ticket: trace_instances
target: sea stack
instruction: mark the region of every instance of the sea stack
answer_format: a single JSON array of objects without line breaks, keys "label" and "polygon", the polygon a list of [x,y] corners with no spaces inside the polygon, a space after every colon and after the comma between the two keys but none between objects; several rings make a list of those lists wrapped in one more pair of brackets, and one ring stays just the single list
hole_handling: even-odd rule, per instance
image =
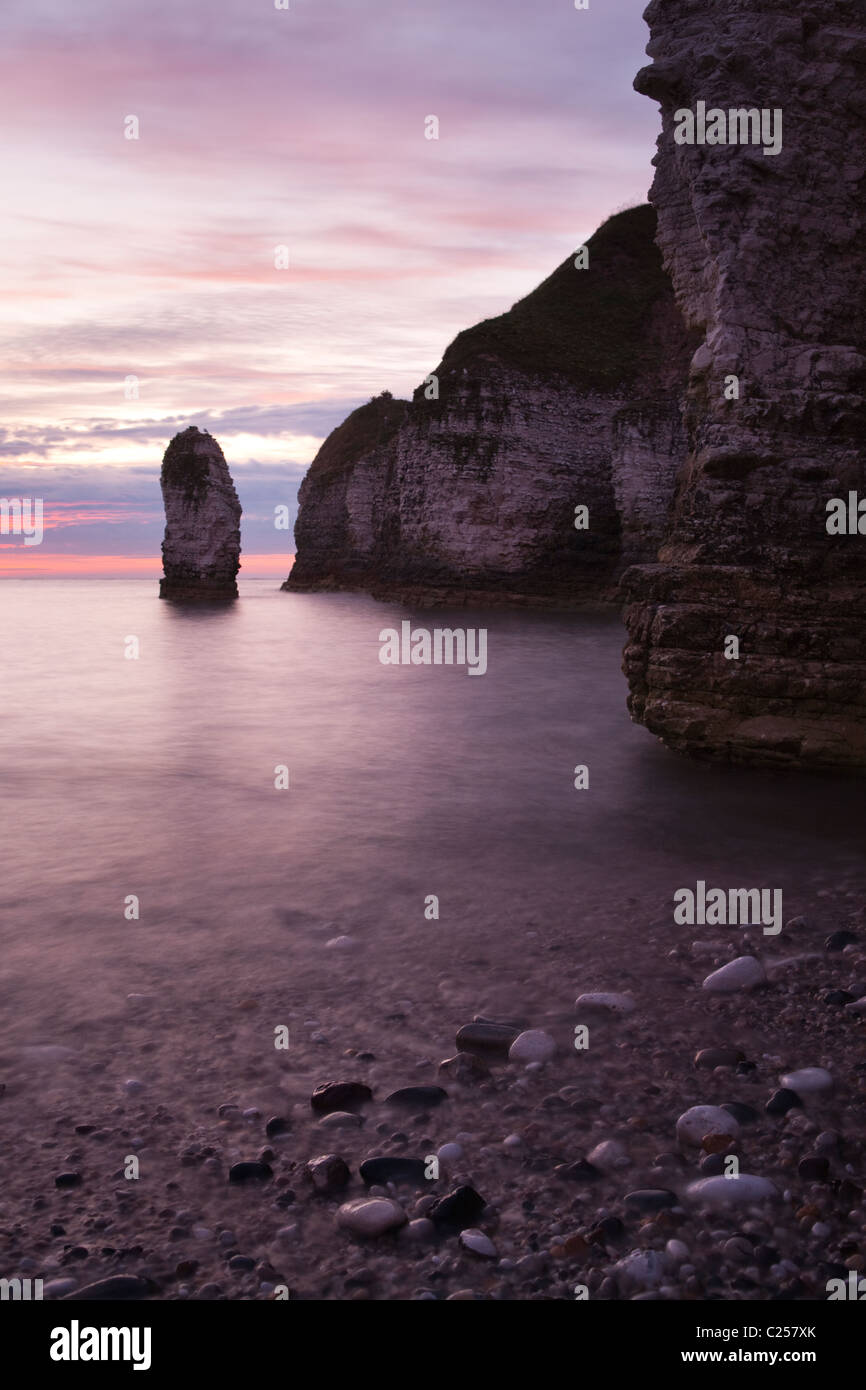
[{"label": "sea stack", "polygon": [[668,524],[676,476],[686,453],[680,399],[695,345],[683,322],[655,243],[656,213],[648,204],[614,215],[539,286],[505,313],[461,332],[408,402],[385,393],[359,408],[325,440],[300,488],[295,565],[285,590],[361,589],[385,598],[427,605],[472,603],[567,607],[614,600],[623,568],[654,559]]},{"label": "sea stack", "polygon": [[191,426],[172,439],[164,455],[160,480],[166,515],[165,537],[162,545],[164,576],[160,585],[160,597],[190,601],[232,599],[238,596],[236,577],[239,567],[241,506],[225,459],[218,442],[206,431]]},{"label": "sea stack", "polygon": [[812,0],[801,14],[785,0],[655,0],[646,11],[653,63],[639,73],[634,86],[661,105],[662,128],[650,198],[658,213],[658,242],[686,323],[701,337],[688,374],[686,421],[688,456],[672,519],[655,565],[642,564],[624,576],[629,640],[624,655],[632,715],[674,749],[708,759],[773,766],[866,768],[866,529],[849,519],[866,495],[866,148],[866,23],[862,2]]}]

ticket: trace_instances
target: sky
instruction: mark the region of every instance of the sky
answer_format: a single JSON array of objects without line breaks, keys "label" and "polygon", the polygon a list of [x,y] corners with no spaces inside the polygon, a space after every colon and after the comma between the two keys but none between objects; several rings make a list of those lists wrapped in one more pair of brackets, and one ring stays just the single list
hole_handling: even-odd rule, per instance
[{"label": "sky", "polygon": [[[0,576],[159,574],[163,516],[158,472],[169,438],[192,423],[212,431],[226,455],[242,504],[242,576],[284,576],[291,563],[292,533],[274,528],[275,506],[296,507],[297,486],[324,438],[350,411],[384,389],[408,397],[461,329],[504,311],[538,284],[612,213],[646,200],[659,121],[657,107],[631,90],[648,38],[640,0],[591,0],[583,11],[570,0],[288,0],[288,10],[268,0],[2,0],[0,16],[0,179],[5,207],[0,240],[0,497],[43,498],[45,536],[40,546],[0,533]],[[438,118],[438,139],[426,139],[430,115]]]}]

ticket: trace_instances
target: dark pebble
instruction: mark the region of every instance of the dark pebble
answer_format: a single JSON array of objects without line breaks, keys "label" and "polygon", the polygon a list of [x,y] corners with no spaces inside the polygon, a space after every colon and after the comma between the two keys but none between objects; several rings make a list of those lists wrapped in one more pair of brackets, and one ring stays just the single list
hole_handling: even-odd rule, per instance
[{"label": "dark pebble", "polygon": [[759,1112],[751,1106],[740,1102],[731,1102],[722,1104],[721,1108],[728,1112],[739,1124],[750,1124],[756,1122],[759,1118]]},{"label": "dark pebble", "polygon": [[757,1068],[755,1063],[751,1061],[745,1061],[738,1063],[735,1069],[737,1075],[745,1076],[750,1075],[755,1072]]},{"label": "dark pebble", "polygon": [[705,1156],[701,1161],[699,1167],[703,1176],[720,1176],[724,1174],[725,1170],[725,1156],[719,1153],[712,1153]]},{"label": "dark pebble", "polygon": [[248,1256],[238,1254],[231,1257],[228,1262],[228,1268],[233,1271],[238,1272],[246,1272],[255,1268],[255,1260]]},{"label": "dark pebble", "polygon": [[557,1093],[553,1093],[548,1095],[541,1100],[539,1108],[546,1110],[562,1110],[569,1107],[569,1102]]},{"label": "dark pebble", "polygon": [[103,1300],[110,1301],[146,1298],[152,1294],[159,1292],[159,1286],[148,1278],[132,1275],[117,1275],[106,1278],[64,1295],[63,1301],[78,1301],[82,1300],[93,1301]]},{"label": "dark pebble", "polygon": [[222,1288],[219,1284],[213,1283],[209,1283],[202,1286],[197,1293],[196,1298],[203,1301],[213,1301],[221,1298],[223,1294]]},{"label": "dark pebble", "polygon": [[70,1171],[59,1174],[55,1178],[55,1186],[58,1188],[68,1188],[80,1185],[82,1181],[82,1176],[80,1172],[76,1171]]},{"label": "dark pebble", "polygon": [[240,1184],[252,1181],[259,1181],[272,1179],[273,1171],[267,1163],[252,1161],[234,1163],[229,1170],[228,1180],[232,1184]]},{"label": "dark pebble", "polygon": [[719,1066],[734,1066],[745,1059],[745,1054],[739,1049],[732,1047],[716,1047],[699,1050],[694,1059],[695,1067],[712,1068]]},{"label": "dark pebble", "polygon": [[856,944],[860,939],[857,934],[846,930],[839,930],[830,934],[826,939],[824,944],[826,951],[840,951],[849,945]]},{"label": "dark pebble", "polygon": [[566,1181],[585,1182],[593,1182],[602,1176],[601,1171],[584,1158],[568,1164],[558,1164],[554,1170],[555,1176]]},{"label": "dark pebble", "polygon": [[485,1199],[470,1186],[464,1185],[443,1196],[428,1210],[427,1217],[437,1225],[446,1226],[461,1230],[475,1225],[486,1205]]},{"label": "dark pebble", "polygon": [[599,1221],[595,1227],[588,1233],[588,1239],[595,1244],[603,1244],[621,1239],[625,1234],[625,1227],[620,1218],[613,1216],[608,1216]]},{"label": "dark pebble", "polygon": [[805,1156],[798,1165],[798,1175],[805,1181],[826,1182],[829,1176],[830,1167],[828,1158],[819,1155]]},{"label": "dark pebble", "polygon": [[442,1087],[431,1085],[422,1085],[400,1088],[387,1096],[385,1103],[389,1105],[409,1108],[422,1107],[434,1107],[440,1105],[447,1097],[447,1093]]},{"label": "dark pebble", "polygon": [[317,1191],[325,1193],[339,1191],[349,1183],[351,1176],[351,1170],[341,1156],[334,1154],[327,1154],[314,1157],[307,1162],[305,1170]]},{"label": "dark pebble", "polygon": [[285,1118],[278,1116],[273,1116],[266,1122],[266,1136],[269,1138],[288,1132],[290,1128],[289,1122]]},{"label": "dark pebble", "polygon": [[793,1108],[802,1107],[802,1101],[795,1091],[785,1088],[781,1088],[775,1092],[765,1106],[766,1113],[773,1115],[784,1115]]},{"label": "dark pebble", "polygon": [[625,1197],[625,1205],[641,1212],[651,1212],[675,1206],[678,1200],[676,1194],[671,1191],[663,1189],[642,1189],[628,1193]]},{"label": "dark pebble", "polygon": [[362,1106],[372,1101],[372,1090],[361,1082],[350,1081],[325,1083],[315,1088],[310,1101],[313,1110],[322,1115],[339,1111],[354,1113]]},{"label": "dark pebble", "polygon": [[459,1051],[506,1054],[521,1030],[508,1024],[477,1021],[463,1026],[456,1035],[456,1044]]},{"label": "dark pebble", "polygon": [[55,1223],[51,1225],[50,1232],[52,1236],[60,1236],[66,1234],[66,1229],[61,1223]]},{"label": "dark pebble", "polygon": [[780,1258],[780,1253],[776,1247],[761,1244],[755,1247],[754,1258],[758,1266],[763,1268],[767,1268],[777,1263]]},{"label": "dark pebble", "polygon": [[827,992],[824,996],[823,1000],[824,1004],[834,1006],[843,1006],[849,1003],[854,1002],[855,996],[847,991],[840,989],[835,989]]}]

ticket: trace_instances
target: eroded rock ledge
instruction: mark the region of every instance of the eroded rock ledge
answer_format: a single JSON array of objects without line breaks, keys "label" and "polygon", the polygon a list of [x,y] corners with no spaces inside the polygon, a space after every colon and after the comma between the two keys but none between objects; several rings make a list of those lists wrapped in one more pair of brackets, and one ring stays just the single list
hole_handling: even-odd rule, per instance
[{"label": "eroded rock ledge", "polygon": [[[667,522],[677,470],[685,455],[680,395],[696,339],[688,336],[654,243],[655,213],[646,205],[611,217],[588,243],[589,267],[577,270],[572,256],[511,311],[459,334],[434,372],[439,399],[428,379],[408,402],[382,395],[356,411],[326,439],[301,486],[294,569],[283,587],[290,590],[359,589],[420,604],[494,602],[553,605],[613,600],[621,572],[629,564],[654,558]],[[589,508],[589,529],[575,530],[575,506]]]},{"label": "eroded rock ledge", "polygon": [[160,480],[166,515],[166,530],[162,547],[164,576],[160,584],[160,598],[193,601],[237,598],[236,576],[239,568],[241,508],[224,455],[217,441],[207,432],[192,426],[173,437],[164,455]]},{"label": "eroded rock ledge", "polygon": [[[676,749],[717,760],[804,766],[866,766],[866,536],[827,534],[827,501],[854,491],[866,497],[866,15],[860,2],[814,0],[798,15],[785,0],[655,0],[646,11],[654,62],[637,76],[635,87],[661,104],[662,123],[651,200],[658,212],[658,240],[683,316],[703,339],[691,363],[687,399],[688,462],[657,565],[634,568],[624,577],[629,639],[624,655],[632,715]],[[677,145],[673,136],[676,109],[695,108],[699,100],[715,108],[782,108],[783,150],[773,157],[750,145]],[[728,634],[740,637],[740,659],[724,658]]]}]

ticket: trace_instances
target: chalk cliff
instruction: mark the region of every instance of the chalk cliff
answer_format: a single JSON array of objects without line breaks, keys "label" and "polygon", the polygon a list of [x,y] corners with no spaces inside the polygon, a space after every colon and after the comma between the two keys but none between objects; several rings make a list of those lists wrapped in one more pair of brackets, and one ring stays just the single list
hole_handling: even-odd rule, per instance
[{"label": "chalk cliff", "polygon": [[[430,378],[419,386],[410,402],[393,399],[386,393],[357,410],[325,440],[301,486],[295,535],[297,560],[284,589],[361,589],[422,604],[496,601],[551,604],[613,599],[624,566],[654,558],[666,526],[678,468],[686,455],[680,398],[694,345],[677,308],[654,241],[655,213],[645,205],[614,216],[588,241],[588,267],[577,269],[574,255],[510,311],[459,334]],[[588,529],[575,529],[575,507],[588,507]]]},{"label": "chalk cliff", "polygon": [[[658,213],[658,241],[684,318],[701,339],[689,371],[686,416],[688,457],[672,520],[655,565],[634,568],[624,576],[629,639],[624,655],[632,714],[673,748],[714,759],[780,765],[866,767],[866,535],[828,535],[826,506],[830,498],[866,497],[866,15],[861,0],[813,0],[801,11],[780,0],[654,0],[646,11],[653,63],[638,74],[636,88],[661,104],[662,121],[651,200]],[[752,144],[678,144],[674,137],[677,110],[696,110],[699,101],[709,109],[755,108],[782,111],[782,150],[775,156]],[[726,637],[739,637],[739,659],[725,658]]]},{"label": "chalk cliff", "polygon": [[160,480],[166,515],[166,531],[162,546],[164,575],[160,585],[160,598],[191,600],[232,598],[237,596],[236,576],[239,568],[241,508],[225,458],[217,441],[207,432],[192,426],[172,438],[164,456]]}]

